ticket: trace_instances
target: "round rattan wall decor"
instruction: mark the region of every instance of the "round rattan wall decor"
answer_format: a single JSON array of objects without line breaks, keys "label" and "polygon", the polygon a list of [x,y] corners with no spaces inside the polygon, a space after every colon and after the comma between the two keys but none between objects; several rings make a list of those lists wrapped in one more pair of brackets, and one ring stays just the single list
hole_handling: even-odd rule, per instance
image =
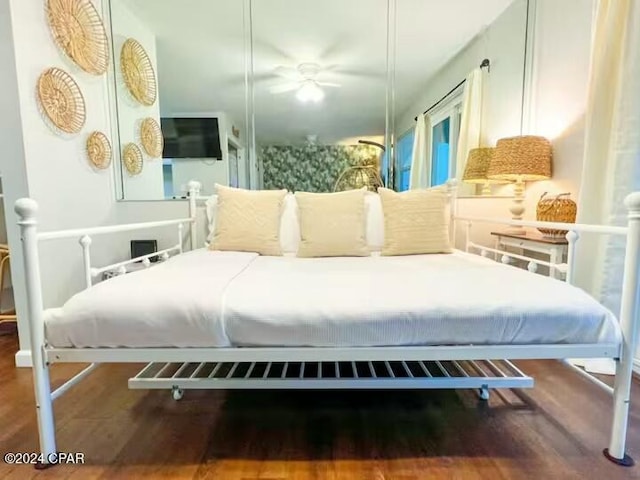
[{"label": "round rattan wall decor", "polygon": [[145,152],[152,158],[158,158],[162,156],[164,141],[160,125],[158,123],[153,117],[146,117],[141,124],[140,131],[141,143]]},{"label": "round rattan wall decor", "polygon": [[46,0],[46,15],[53,37],[59,48],[81,68],[90,74],[99,75],[103,74],[107,71],[109,60],[109,52],[107,34],[103,23],[96,9],[90,0]]},{"label": "round rattan wall decor", "polygon": [[112,158],[112,147],[106,135],[99,131],[94,131],[88,136],[86,144],[86,149],[89,160],[94,167],[98,169],[105,169],[110,166]]},{"label": "round rattan wall decor", "polygon": [[155,103],[157,95],[157,86],[155,72],[151,60],[142,46],[137,40],[129,37],[124,43],[121,49],[120,59],[121,69],[125,85],[133,97],[140,103],[146,106],[150,106]]},{"label": "round rattan wall decor", "polygon": [[138,175],[142,172],[143,164],[143,158],[142,153],[138,146],[134,143],[129,143],[124,146],[122,158],[124,166],[128,173],[132,176]]},{"label": "round rattan wall decor", "polygon": [[37,97],[42,111],[57,129],[70,134],[78,133],[84,125],[86,117],[86,111],[84,98],[77,84],[67,72],[54,67],[46,70],[40,75],[37,84]]}]

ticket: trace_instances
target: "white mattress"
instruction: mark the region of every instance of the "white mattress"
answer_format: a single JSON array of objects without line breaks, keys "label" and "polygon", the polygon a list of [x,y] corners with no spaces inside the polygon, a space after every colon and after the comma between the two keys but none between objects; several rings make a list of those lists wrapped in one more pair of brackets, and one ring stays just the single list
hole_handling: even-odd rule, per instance
[{"label": "white mattress", "polygon": [[46,310],[45,315],[45,332],[47,340],[52,346],[67,347],[217,347],[230,346],[222,321],[224,294],[233,281],[258,255],[253,253],[231,252],[211,252],[204,250],[197,250],[180,255],[152,268],[109,279],[75,295],[60,309]]},{"label": "white mattress", "polygon": [[620,333],[615,317],[586,293],[563,282],[460,252],[448,255],[304,259],[287,257],[266,257],[245,253],[198,250],[172,259],[149,270],[111,279],[73,297],[62,309],[49,311],[46,318],[46,334],[50,345],[61,347],[160,347],[283,346],[371,346],[396,345],[592,343],[619,343]]}]

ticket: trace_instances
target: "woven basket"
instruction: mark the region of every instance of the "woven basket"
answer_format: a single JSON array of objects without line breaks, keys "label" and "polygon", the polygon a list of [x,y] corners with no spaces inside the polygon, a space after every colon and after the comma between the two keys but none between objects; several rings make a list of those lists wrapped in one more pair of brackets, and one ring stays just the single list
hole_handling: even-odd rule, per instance
[{"label": "woven basket", "polygon": [[[554,197],[546,197],[547,191],[541,197],[537,205],[536,212],[536,217],[537,221],[565,223],[575,223],[577,210],[576,203],[568,197],[571,193],[565,193],[559,194]],[[543,228],[538,228],[544,237],[561,238],[567,234],[568,230],[559,230]]]}]

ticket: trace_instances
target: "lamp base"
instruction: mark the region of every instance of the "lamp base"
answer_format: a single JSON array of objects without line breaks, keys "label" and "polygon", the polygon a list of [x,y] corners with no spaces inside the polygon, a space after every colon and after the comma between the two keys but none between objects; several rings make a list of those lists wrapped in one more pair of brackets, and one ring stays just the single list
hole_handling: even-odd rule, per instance
[{"label": "lamp base", "polygon": [[[517,221],[522,221],[525,212],[524,199],[524,183],[522,179],[518,179],[514,185],[514,196],[513,201],[509,209],[512,215],[512,220]],[[507,232],[513,235],[524,235],[526,232],[525,228],[521,226],[508,226]]]}]

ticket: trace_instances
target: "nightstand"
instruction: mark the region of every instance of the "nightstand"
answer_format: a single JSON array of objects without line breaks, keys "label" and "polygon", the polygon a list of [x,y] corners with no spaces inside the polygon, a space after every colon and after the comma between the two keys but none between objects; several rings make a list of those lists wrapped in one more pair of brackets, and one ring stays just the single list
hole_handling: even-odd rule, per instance
[{"label": "nightstand", "polygon": [[[496,236],[496,250],[505,250],[508,248],[518,248],[524,251],[534,252],[548,256],[550,264],[561,264],[565,262],[568,249],[568,241],[563,237],[557,238],[545,237],[536,231],[528,231],[523,235],[511,234],[507,232],[491,232],[491,235]],[[562,275],[554,268],[549,268],[549,276],[553,278],[561,278]]]}]

